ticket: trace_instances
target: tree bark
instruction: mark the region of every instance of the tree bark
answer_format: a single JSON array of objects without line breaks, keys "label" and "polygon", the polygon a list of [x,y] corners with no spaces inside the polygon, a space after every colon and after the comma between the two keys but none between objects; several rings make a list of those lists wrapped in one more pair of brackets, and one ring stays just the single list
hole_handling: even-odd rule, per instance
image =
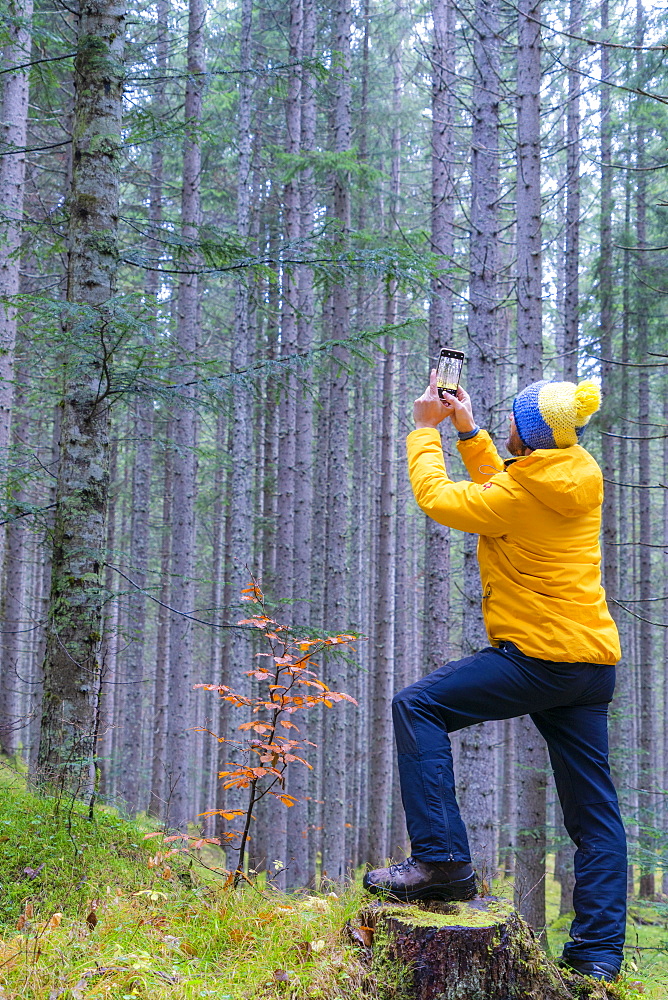
[{"label": "tree bark", "polygon": [[[6,72],[14,67],[25,66],[31,55],[33,0],[9,0],[6,17],[9,39],[3,50],[3,75],[0,135],[4,155],[0,157],[0,472],[3,484],[7,481],[9,451],[11,439],[11,418],[14,390],[14,360],[17,324],[17,312],[15,301],[20,289],[20,253],[23,213],[26,161],[25,149],[27,136],[29,85],[29,68]],[[0,580],[3,572],[6,533],[0,529]],[[0,730],[0,747],[7,750]]]},{"label": "tree bark", "polygon": [[[385,353],[382,364],[382,394],[380,400],[380,447],[379,476],[372,478],[378,494],[377,535],[377,575],[374,607],[374,638],[371,665],[372,709],[370,731],[374,734],[370,749],[368,794],[369,802],[368,842],[369,850],[368,862],[381,865],[389,852],[389,834],[391,814],[394,744],[392,736],[391,702],[394,691],[395,659],[396,481],[394,468],[396,390],[394,373],[396,348],[393,334],[387,334],[384,340]],[[392,156],[390,178],[389,229],[395,232],[400,192],[401,160],[401,138],[400,121],[403,85],[401,41],[399,37],[392,50],[390,59],[393,70],[393,121],[391,137]],[[385,321],[388,326],[395,325],[397,316],[397,281],[388,282]]]},{"label": "tree bark", "polygon": [[155,666],[153,692],[153,732],[150,789],[148,811],[149,816],[164,820],[166,812],[167,736],[169,714],[168,689],[170,650],[170,615],[168,609],[171,602],[171,560],[173,489],[172,464],[173,463],[171,419],[165,430],[163,458],[163,479],[161,521],[159,605],[156,624]]},{"label": "tree bark", "polygon": [[[344,366],[348,357],[347,349],[341,346],[334,349],[329,402],[329,453],[327,546],[325,556],[326,602],[325,627],[336,630],[346,629],[348,621],[347,565],[348,561],[349,503],[348,469],[349,465],[349,423],[348,376]],[[341,705],[338,710],[327,710],[324,715],[324,744],[327,787],[324,809],[323,867],[329,879],[339,883],[345,875],[346,767],[344,749],[346,742],[346,710]],[[348,153],[351,145],[351,95],[350,72],[351,16],[350,0],[338,0],[334,9],[333,38],[333,147],[335,153]],[[331,294],[332,338],[341,341],[349,337],[350,327],[348,286],[344,283],[336,283]],[[350,177],[340,167],[335,176],[333,188],[333,213],[344,239],[350,227]],[[347,665],[343,657],[331,655],[327,657],[325,681],[332,689],[345,691],[347,684]]]},{"label": "tree bark", "polygon": [[38,765],[40,782],[64,785],[75,794],[91,788],[97,700],[99,691],[106,503],[107,499],[108,400],[104,398],[107,358],[99,350],[100,339],[107,346],[113,339],[114,311],[107,305],[114,294],[117,268],[118,180],[122,96],[125,7],[116,0],[101,0],[81,4],[77,41],[72,184],[69,227],[67,300],[72,306],[67,324],[77,345],[90,345],[91,350],[71,366],[64,396],[47,646],[44,670],[44,694]]},{"label": "tree bark", "polygon": [[[170,623],[169,715],[167,775],[167,825],[174,829],[185,829],[192,810],[190,787],[190,754],[194,641],[193,626],[189,619],[173,613]],[[189,385],[183,389],[184,405],[175,410],[172,419],[174,442],[173,466],[172,555],[172,607],[190,613],[194,605],[196,454],[197,422],[194,406],[195,388]],[[199,239],[201,155],[199,127],[201,121],[205,63],[204,34],[206,7],[204,0],[189,0],[187,61],[188,67],[185,102],[186,129],[183,152],[183,178],[181,212],[182,236],[191,247]],[[183,275],[179,283],[177,329],[178,349],[183,372],[191,372],[198,341],[199,286],[197,273]],[[197,252],[192,250],[185,258],[196,272]]]},{"label": "tree bark", "polygon": [[[234,473],[230,478],[229,537],[227,575],[231,604],[239,602],[241,590],[248,584],[249,571],[252,567],[252,549],[253,529],[252,506],[253,444],[252,435],[253,399],[246,385],[236,384],[232,388],[231,439],[230,459]],[[247,240],[250,235],[252,150],[251,111],[253,84],[250,71],[252,66],[252,0],[243,0],[241,10],[240,67],[241,71],[237,129],[239,148],[237,171],[237,203],[236,212],[237,232],[242,240]],[[243,277],[236,282],[232,370],[247,369],[253,353],[253,334],[250,315],[250,288]],[[250,668],[251,647],[245,632],[235,631],[230,638],[227,660],[228,675],[223,681],[240,694],[250,695],[250,683],[244,672]],[[245,797],[231,789],[227,794],[227,805],[232,808],[242,808]],[[230,851],[229,860],[236,864],[236,855]],[[237,712],[237,725],[243,721]],[[263,573],[266,580],[267,566]]]},{"label": "tree bark", "polygon": [[[431,64],[432,101],[431,152],[431,250],[443,258],[444,270],[449,267],[454,256],[454,197],[453,158],[454,136],[455,27],[454,4],[449,0],[432,0],[433,30]],[[449,658],[451,633],[449,588],[450,530],[430,519],[426,519],[424,590],[424,634],[422,656],[422,672],[427,673],[434,670]],[[450,278],[445,274],[438,274],[432,280],[429,314],[429,337],[428,344],[430,367],[436,366],[441,346],[452,346],[453,328],[453,295]],[[447,460],[449,444],[444,437],[443,444]]]},{"label": "tree bark", "polygon": [[567,133],[566,218],[565,249],[564,341],[563,373],[566,380],[577,381],[578,367],[579,325],[580,213],[580,102],[581,84],[580,65],[582,44],[575,36],[581,35],[582,23],[582,0],[570,0],[569,31],[570,35],[569,50]]},{"label": "tree bark", "polygon": [[[135,448],[131,498],[130,561],[130,575],[135,585],[128,594],[128,646],[124,657],[123,692],[124,703],[120,779],[120,794],[130,815],[134,815],[139,809],[141,755],[139,750],[143,728],[143,709],[146,609],[146,598],[143,592],[146,585],[148,572],[151,499],[153,419],[153,399],[143,394],[136,398],[134,410],[134,436]],[[153,141],[151,152],[151,170],[149,184],[149,253],[160,253],[160,228],[162,221],[162,192],[164,151],[162,137]],[[168,0],[157,0],[156,70],[159,77],[154,100],[154,114],[159,121],[165,110],[165,83],[168,49]],[[156,269],[146,271],[145,292],[152,315],[157,316],[159,306],[160,276]],[[151,322],[152,329],[147,348],[155,337],[157,325],[154,318]]]},{"label": "tree bark", "polygon": [[[520,0],[518,18],[517,93],[517,321],[518,389],[542,377],[542,288],[541,265],[540,100],[541,67],[540,62],[540,0]],[[547,758],[546,745],[527,716],[516,722],[518,761],[518,814],[516,900],[521,913],[536,930],[542,931],[545,924],[545,798]]]},{"label": "tree bark", "polygon": [[[638,623],[639,707],[639,804],[640,843],[647,855],[653,856],[656,848],[655,832],[654,770],[656,681],[653,659],[653,640],[651,620],[652,575],[651,548],[652,529],[650,499],[650,490],[640,488],[638,500],[639,575],[638,580],[639,613],[642,617]],[[647,485],[651,482],[651,459],[649,439],[652,433],[649,375],[646,368],[640,368],[638,379],[638,432],[641,437],[638,443],[638,482]],[[647,140],[642,108],[637,108],[635,165],[638,173],[636,184],[636,244],[641,249],[647,245],[647,183],[645,147]],[[645,253],[636,254],[635,268],[636,272],[635,315],[637,357],[640,364],[646,363],[649,346]],[[652,898],[655,890],[655,876],[650,863],[641,867],[639,893],[642,898]],[[644,45],[644,13],[642,0],[637,0],[635,45]],[[637,71],[641,80],[644,66],[644,54],[637,51]]]},{"label": "tree bark", "polygon": [[[473,62],[474,67],[473,118],[471,141],[471,169],[470,262],[467,385],[479,425],[490,430],[495,424],[497,394],[494,375],[498,360],[496,320],[497,313],[499,168],[498,136],[499,96],[499,53],[498,12],[496,0],[478,0],[475,13]],[[467,728],[460,735],[457,783],[460,806],[467,829],[473,860],[488,880],[496,868],[498,831],[497,770],[498,723],[488,722]],[[462,597],[462,655],[467,656],[477,652],[488,644],[481,611],[482,596],[477,558],[477,536],[467,533],[464,537],[464,553]]]},{"label": "tree bark", "polygon": [[[293,622],[300,627],[310,625],[313,487],[313,403],[311,395],[297,387],[297,402],[295,460],[293,583]],[[298,770],[293,767],[288,776],[288,791],[299,800],[287,813],[288,849],[287,888],[304,886],[314,881],[315,869],[309,862],[309,811],[308,807],[309,771],[300,765]],[[315,149],[316,121],[316,82],[312,64],[315,52],[316,34],[316,9],[314,0],[303,0],[300,141],[303,152],[311,152]],[[313,338],[314,296],[312,271],[302,267],[298,274],[298,308],[297,331],[299,351],[309,351]],[[299,186],[300,218],[300,237],[307,239],[313,227],[315,192],[313,168],[308,166],[300,175]],[[303,721],[302,727],[312,741],[312,721],[307,726]]]},{"label": "tree bark", "polygon": [[395,990],[399,975],[404,993],[415,1000],[470,1000],[479,997],[489,1000],[508,1000],[510,996],[530,1000],[571,1000],[575,995],[606,1000],[607,993],[599,983],[587,988],[584,981],[564,974],[545,956],[530,929],[508,903],[489,897],[465,903],[431,903],[415,906],[396,904],[364,909],[346,928],[354,943],[373,941],[366,954],[379,977],[387,977]]},{"label": "tree bark", "polygon": [[540,141],[540,87],[541,81],[540,0],[520,0],[518,7],[517,103],[517,318],[518,389],[542,377],[542,288],[541,255],[542,230],[541,226]]}]

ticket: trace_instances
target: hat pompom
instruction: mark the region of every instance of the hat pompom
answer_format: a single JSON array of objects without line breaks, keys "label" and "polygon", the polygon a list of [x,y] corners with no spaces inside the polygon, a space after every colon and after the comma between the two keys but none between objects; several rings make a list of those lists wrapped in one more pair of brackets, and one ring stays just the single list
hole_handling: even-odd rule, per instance
[{"label": "hat pompom", "polygon": [[584,421],[600,408],[601,400],[600,388],[593,380],[588,380],[579,383],[575,389],[575,405],[578,424]]}]

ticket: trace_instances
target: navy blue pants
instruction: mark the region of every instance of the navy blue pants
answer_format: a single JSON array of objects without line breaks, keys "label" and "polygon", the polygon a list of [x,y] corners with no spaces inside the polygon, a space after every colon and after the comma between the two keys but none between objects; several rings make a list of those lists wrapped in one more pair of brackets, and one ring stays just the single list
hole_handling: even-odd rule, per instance
[{"label": "navy blue pants", "polygon": [[457,805],[449,733],[483,721],[505,719],[528,714],[547,743],[567,831],[576,846],[575,861],[574,920],[564,954],[570,958],[621,965],[625,928],[626,902],[626,840],[608,762],[607,709],[615,684],[615,667],[580,663],[558,663],[525,656],[510,642],[445,665],[397,694],[392,703],[402,797],[413,856],[424,861],[471,861],[466,831]]}]

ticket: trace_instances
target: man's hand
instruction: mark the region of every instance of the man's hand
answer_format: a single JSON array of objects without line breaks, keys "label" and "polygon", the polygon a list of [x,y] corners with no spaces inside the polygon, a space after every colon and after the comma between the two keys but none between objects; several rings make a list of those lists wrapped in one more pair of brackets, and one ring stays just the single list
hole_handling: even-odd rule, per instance
[{"label": "man's hand", "polygon": [[461,433],[466,433],[477,427],[473,416],[471,400],[469,395],[460,385],[457,390],[457,396],[456,398],[448,394],[449,410],[449,415],[456,430]]},{"label": "man's hand", "polygon": [[435,428],[446,417],[450,417],[455,428],[459,432],[465,433],[471,430],[476,426],[473,417],[470,398],[463,388],[459,386],[456,398],[447,392],[443,400],[438,395],[436,379],[436,370],[432,369],[430,376],[430,383],[422,396],[415,401],[413,413],[416,429],[428,428]]},{"label": "man's hand", "polygon": [[449,414],[444,401],[439,398],[436,381],[436,370],[432,368],[429,384],[422,396],[415,400],[414,404],[413,413],[416,429],[435,428]]}]

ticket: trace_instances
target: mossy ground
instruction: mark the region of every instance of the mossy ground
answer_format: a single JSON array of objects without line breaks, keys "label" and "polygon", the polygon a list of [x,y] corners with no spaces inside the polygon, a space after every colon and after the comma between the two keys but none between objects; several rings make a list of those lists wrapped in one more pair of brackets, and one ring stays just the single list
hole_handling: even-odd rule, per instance
[{"label": "mossy ground", "polygon": [[[246,1000],[352,1000],[394,995],[390,976],[381,988],[341,930],[367,900],[357,882],[338,897],[324,893],[281,894],[261,884],[232,890],[194,858],[177,855],[152,868],[148,862],[161,845],[144,835],[155,828],[151,822],[128,823],[111,810],[98,809],[91,823],[80,809],[48,799],[29,794],[21,777],[7,768],[0,768],[0,1000],[205,1000]],[[643,918],[657,923],[630,923],[631,958],[639,967],[630,969],[632,979],[644,980],[644,995],[625,986],[618,989],[619,1000],[664,1000],[668,994],[668,954],[642,950],[666,945],[665,914],[656,906],[642,908]],[[549,932],[552,953],[559,953],[568,924],[561,920]],[[550,914],[556,917],[556,892],[548,887]],[[462,919],[445,913],[440,919],[455,923]]]}]

